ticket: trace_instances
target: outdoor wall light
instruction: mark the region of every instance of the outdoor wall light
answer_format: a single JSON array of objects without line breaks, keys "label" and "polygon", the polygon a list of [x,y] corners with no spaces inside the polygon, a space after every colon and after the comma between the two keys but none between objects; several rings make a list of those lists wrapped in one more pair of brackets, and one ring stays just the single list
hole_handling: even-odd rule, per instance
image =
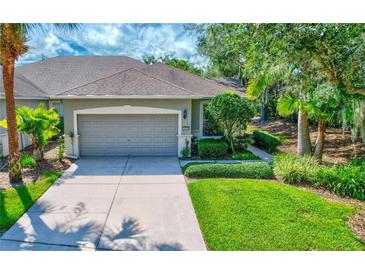
[{"label": "outdoor wall light", "polygon": [[183,114],[183,118],[186,119],[187,117],[187,109],[184,109]]}]

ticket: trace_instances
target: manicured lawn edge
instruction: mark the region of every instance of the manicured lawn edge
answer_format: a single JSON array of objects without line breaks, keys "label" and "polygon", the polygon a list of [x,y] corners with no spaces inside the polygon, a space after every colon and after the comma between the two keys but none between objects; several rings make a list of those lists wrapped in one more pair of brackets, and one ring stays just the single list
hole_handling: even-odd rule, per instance
[{"label": "manicured lawn edge", "polygon": [[359,240],[346,222],[358,211],[355,207],[341,202],[327,200],[312,192],[300,189],[294,186],[273,182],[249,179],[217,179],[203,179],[190,183],[188,187],[195,211],[208,249],[213,250],[230,250],[244,251],[253,250],[257,251],[268,250],[276,251],[283,250],[365,250],[365,244]]},{"label": "manicured lawn edge", "polygon": [[39,198],[62,174],[61,172],[53,171],[45,171],[39,180],[34,183],[29,184],[15,188],[11,189],[5,190],[0,191],[0,233],[4,232],[14,224]]}]

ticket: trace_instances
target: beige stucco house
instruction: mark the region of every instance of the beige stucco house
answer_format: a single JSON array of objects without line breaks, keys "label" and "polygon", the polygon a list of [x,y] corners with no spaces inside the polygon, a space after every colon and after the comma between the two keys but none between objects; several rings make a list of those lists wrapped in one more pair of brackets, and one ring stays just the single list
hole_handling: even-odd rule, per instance
[{"label": "beige stucco house", "polygon": [[[134,59],[122,56],[76,56],[68,57],[57,57],[26,65],[16,68],[15,79],[15,95],[17,104],[22,105],[35,106],[42,102],[57,109],[64,122],[65,143],[68,157],[116,155],[164,155],[179,156],[185,145],[186,140],[190,142],[193,135],[199,138],[217,137],[217,130],[209,123],[204,114],[204,107],[211,98],[227,89],[240,91],[237,86],[233,86],[231,82],[215,80],[197,76],[189,73],[160,63],[149,65]],[[7,155],[7,135],[6,130],[0,128],[0,151],[3,155]],[[0,120],[6,116],[3,85],[1,82],[0,93]],[[19,142],[22,147],[30,144],[29,139],[21,133]]]}]

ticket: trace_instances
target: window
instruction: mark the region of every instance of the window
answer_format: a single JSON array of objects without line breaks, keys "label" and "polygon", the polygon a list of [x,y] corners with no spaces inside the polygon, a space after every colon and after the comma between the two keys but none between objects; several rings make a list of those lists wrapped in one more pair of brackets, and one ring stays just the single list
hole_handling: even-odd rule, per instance
[{"label": "window", "polygon": [[63,104],[60,102],[52,102],[52,107],[55,108],[58,114],[62,119],[63,117]]},{"label": "window", "polygon": [[207,105],[208,104],[203,104],[202,107],[203,112],[202,115],[202,136],[204,137],[208,137],[208,136],[212,137],[217,136],[223,136],[223,133],[214,122],[210,119],[206,109]]}]

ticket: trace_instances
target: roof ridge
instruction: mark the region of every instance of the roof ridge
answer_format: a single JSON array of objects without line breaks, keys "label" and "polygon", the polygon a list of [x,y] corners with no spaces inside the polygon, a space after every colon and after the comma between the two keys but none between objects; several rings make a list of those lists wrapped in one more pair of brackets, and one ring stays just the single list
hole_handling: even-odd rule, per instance
[{"label": "roof ridge", "polygon": [[195,93],[194,92],[177,85],[176,86],[173,82],[172,84],[171,82],[155,76],[151,74],[144,71],[139,70],[134,68],[134,70],[135,70],[143,74],[144,74],[149,77],[158,80],[175,87],[188,92],[189,93],[195,95]]},{"label": "roof ridge", "polygon": [[149,77],[165,83],[169,85],[187,92],[190,94],[194,95],[195,94],[191,91],[179,86],[175,85],[172,83],[163,79],[161,79],[145,72],[141,71],[138,69],[131,67],[133,68],[125,69],[127,70],[122,70],[108,76],[95,80],[90,82],[71,89],[65,91],[61,93],[55,94],[56,95],[62,95],[66,93],[70,92],[76,89],[92,84],[97,82],[114,76],[120,74],[122,74],[128,71],[133,70],[145,75]]},{"label": "roof ridge", "polygon": [[157,63],[153,64],[152,65],[152,66],[157,64],[160,65],[166,66],[170,68],[184,73],[192,76],[198,79],[204,80],[212,83],[216,85],[218,85],[225,86],[223,85],[218,83],[213,80],[210,79],[204,76],[199,76],[192,73],[179,68],[174,67],[170,65],[165,64],[160,62]]},{"label": "roof ridge", "polygon": [[61,95],[65,93],[69,92],[78,88],[83,87],[88,85],[99,81],[102,80],[109,78],[118,74],[126,72],[126,71],[134,69],[135,68],[127,68],[129,69],[122,70],[107,76],[100,78],[84,84],[78,86],[67,90],[60,93],[54,94],[57,95]]},{"label": "roof ridge", "polygon": [[15,72],[14,75],[14,77],[18,77],[21,76],[22,80],[27,82],[31,85],[37,89],[47,97],[49,97],[49,94],[48,94],[42,89],[35,84],[21,73],[17,72]]}]

